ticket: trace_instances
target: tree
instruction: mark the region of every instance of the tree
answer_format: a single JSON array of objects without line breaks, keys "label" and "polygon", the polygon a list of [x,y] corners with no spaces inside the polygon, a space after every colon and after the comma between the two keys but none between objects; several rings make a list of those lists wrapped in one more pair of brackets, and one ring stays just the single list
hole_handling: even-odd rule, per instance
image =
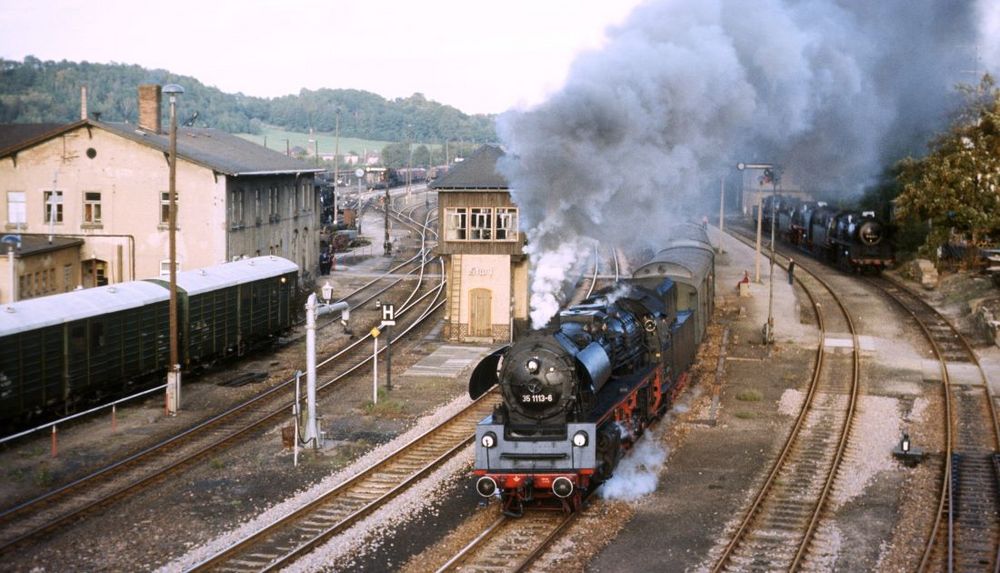
[{"label": "tree", "polygon": [[[952,232],[964,234],[970,245],[977,246],[997,240],[1000,229],[1000,91],[988,73],[977,86],[959,86],[968,100],[948,131],[932,141],[930,154],[922,159],[905,158],[900,164],[899,180],[903,188],[897,204],[897,212],[900,217],[929,221],[932,227],[925,246],[932,252],[947,242]],[[970,249],[970,256],[975,256],[975,249]]]}]

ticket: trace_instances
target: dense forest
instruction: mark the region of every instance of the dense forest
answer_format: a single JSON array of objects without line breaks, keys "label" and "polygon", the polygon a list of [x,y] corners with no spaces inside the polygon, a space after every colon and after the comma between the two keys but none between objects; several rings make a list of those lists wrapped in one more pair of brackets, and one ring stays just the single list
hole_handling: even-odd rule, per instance
[{"label": "dense forest", "polygon": [[22,62],[0,58],[0,123],[67,122],[80,119],[80,86],[87,86],[89,115],[99,114],[102,121],[137,122],[137,86],[144,83],[177,83],[184,87],[185,93],[178,103],[178,121],[200,126],[212,127],[233,133],[257,133],[265,123],[292,131],[333,132],[339,115],[340,136],[385,141],[461,141],[484,143],[495,141],[494,117],[486,115],[468,115],[455,108],[428,100],[421,94],[389,100],[370,92],[348,89],[301,90],[299,94],[273,98],[263,98],[224,93],[191,77],[176,75],[161,69],[151,70],[135,65],[43,61],[28,55]]}]

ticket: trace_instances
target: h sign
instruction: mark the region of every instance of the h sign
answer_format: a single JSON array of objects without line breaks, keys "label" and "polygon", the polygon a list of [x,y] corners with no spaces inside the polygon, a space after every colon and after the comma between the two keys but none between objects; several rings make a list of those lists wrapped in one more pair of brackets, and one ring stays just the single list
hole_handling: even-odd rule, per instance
[{"label": "h sign", "polygon": [[383,303],[381,306],[382,314],[382,322],[395,322],[394,305],[390,304]]}]

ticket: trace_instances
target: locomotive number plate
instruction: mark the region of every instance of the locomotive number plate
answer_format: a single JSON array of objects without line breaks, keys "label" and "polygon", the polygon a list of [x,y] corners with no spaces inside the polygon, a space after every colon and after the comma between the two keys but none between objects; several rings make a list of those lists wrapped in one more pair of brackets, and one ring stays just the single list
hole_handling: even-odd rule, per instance
[{"label": "locomotive number plate", "polygon": [[536,403],[553,402],[554,398],[552,394],[529,394],[527,395],[522,395],[522,403]]}]

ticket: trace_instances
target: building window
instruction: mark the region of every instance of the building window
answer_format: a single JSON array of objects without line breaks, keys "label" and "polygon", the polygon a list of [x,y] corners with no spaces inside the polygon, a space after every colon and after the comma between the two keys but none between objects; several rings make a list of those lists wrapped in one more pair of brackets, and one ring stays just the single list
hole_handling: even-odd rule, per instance
[{"label": "building window", "polygon": [[[169,225],[170,207],[170,199],[169,192],[162,192],[161,195],[160,223],[164,225]],[[175,191],[175,208],[179,211],[179,199]]]},{"label": "building window", "polygon": [[[170,259],[165,259],[160,261],[160,277],[169,277],[170,271]],[[180,272],[180,262],[175,260],[175,272]]]},{"label": "building window", "polygon": [[63,223],[63,191],[44,191],[44,211],[45,217],[44,222],[47,223],[53,222],[58,223]]},{"label": "building window", "polygon": [[488,208],[471,208],[469,216],[469,240],[482,240],[487,241],[492,239],[492,209]]},{"label": "building window", "polygon": [[259,188],[255,190],[254,215],[255,219],[258,224],[260,224],[262,219],[261,200],[261,191]]},{"label": "building window", "polygon": [[84,192],[84,223],[91,224],[98,224],[102,222],[101,205],[101,192]]},{"label": "building window", "polygon": [[279,210],[278,187],[271,187],[269,190],[269,215],[272,220],[278,220],[280,215]]},{"label": "building window", "polygon": [[463,208],[448,208],[446,211],[446,240],[465,240],[467,237],[467,210]]},{"label": "building window", "polygon": [[15,225],[25,225],[27,221],[26,212],[26,200],[25,193],[21,191],[7,191],[8,219],[8,223]]},{"label": "building window", "polygon": [[66,292],[73,290],[73,264],[66,264],[63,268],[63,291]]},{"label": "building window", "polygon": [[240,226],[244,223],[243,212],[243,194],[241,190],[234,190],[231,195],[231,208],[230,219],[233,226]]},{"label": "building window", "polygon": [[513,241],[517,239],[517,233],[518,223],[517,219],[518,215],[517,209],[513,208],[497,208],[495,211],[495,224],[496,240],[501,241]]}]

